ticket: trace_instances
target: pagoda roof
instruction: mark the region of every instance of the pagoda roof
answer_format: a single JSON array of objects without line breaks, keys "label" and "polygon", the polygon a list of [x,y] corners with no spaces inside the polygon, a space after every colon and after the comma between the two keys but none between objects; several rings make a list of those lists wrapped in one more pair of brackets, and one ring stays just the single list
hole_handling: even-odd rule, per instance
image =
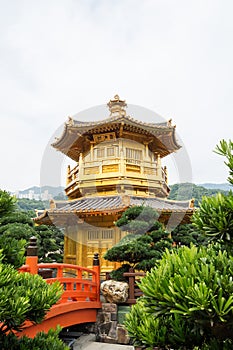
[{"label": "pagoda roof", "polygon": [[94,121],[88,122],[75,120],[70,117],[65,124],[62,135],[52,144],[53,147],[65,154],[73,160],[78,161],[79,155],[81,152],[85,153],[90,149],[90,145],[93,140],[93,134],[115,132],[117,138],[120,137],[132,139],[136,141],[149,141],[149,148],[153,151],[160,153],[160,156],[163,157],[179,149],[181,146],[177,143],[175,135],[175,127],[171,123],[171,119],[167,122],[157,123],[149,123],[137,120],[131,117],[126,115],[124,110],[112,113],[108,118],[98,121]]},{"label": "pagoda roof", "polygon": [[109,196],[100,196],[79,198],[74,200],[62,201],[53,202],[52,208],[44,211],[41,215],[34,219],[38,224],[47,223],[52,223],[54,218],[65,215],[74,214],[80,217],[86,217],[96,215],[107,215],[120,213],[124,212],[128,208],[134,206],[148,206],[158,211],[165,221],[165,216],[173,214],[183,216],[184,220],[188,222],[194,210],[193,205],[193,201],[177,201],[165,199],[161,199],[156,197],[145,197],[125,195],[111,195]]}]

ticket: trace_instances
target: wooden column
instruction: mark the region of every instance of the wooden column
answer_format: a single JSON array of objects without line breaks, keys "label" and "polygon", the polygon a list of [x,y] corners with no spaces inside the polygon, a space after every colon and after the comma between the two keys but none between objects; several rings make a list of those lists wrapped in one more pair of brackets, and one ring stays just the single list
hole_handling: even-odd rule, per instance
[{"label": "wooden column", "polygon": [[83,155],[84,154],[80,153],[79,158],[79,163],[78,161],[79,165],[79,171],[80,175],[83,175],[84,174],[83,163]]},{"label": "wooden column", "polygon": [[161,177],[162,176],[161,169],[161,161],[160,154],[157,154],[157,163],[156,161],[157,166],[156,171],[156,175]]},{"label": "wooden column", "polygon": [[70,176],[70,171],[71,169],[69,164],[67,167],[67,176],[66,183],[67,187],[68,185],[71,181]]},{"label": "wooden column", "polygon": [[97,294],[97,300],[95,301],[100,301],[100,269],[99,254],[97,253],[94,254],[93,263],[93,269],[96,273],[97,274],[93,274],[94,279],[94,283],[95,281],[97,285],[96,289],[97,288],[96,292]]},{"label": "wooden column", "polygon": [[120,170],[121,175],[125,176],[126,170],[125,160],[124,153],[123,141],[121,139],[119,142],[119,151],[120,163],[120,167],[119,172]]},{"label": "wooden column", "polygon": [[37,238],[33,236],[33,237],[30,238],[30,242],[28,247],[27,248],[26,265],[28,265],[30,268],[30,273],[33,274],[38,274],[38,255]]}]

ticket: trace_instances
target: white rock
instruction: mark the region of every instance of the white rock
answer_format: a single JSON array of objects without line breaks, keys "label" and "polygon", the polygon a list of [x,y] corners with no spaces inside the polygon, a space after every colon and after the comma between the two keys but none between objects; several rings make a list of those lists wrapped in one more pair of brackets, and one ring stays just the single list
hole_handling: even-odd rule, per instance
[{"label": "white rock", "polygon": [[120,303],[125,302],[128,298],[128,291],[129,287],[127,283],[125,282],[121,282],[112,280],[108,280],[101,283],[101,291],[107,302],[112,303]]}]

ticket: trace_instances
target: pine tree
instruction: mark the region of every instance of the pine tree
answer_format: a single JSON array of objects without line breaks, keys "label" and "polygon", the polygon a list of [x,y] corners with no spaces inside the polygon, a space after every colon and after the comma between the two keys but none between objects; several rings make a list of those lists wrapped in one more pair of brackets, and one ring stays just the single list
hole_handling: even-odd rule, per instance
[{"label": "pine tree", "polygon": [[126,210],[121,217],[115,224],[123,230],[129,233],[124,237],[114,246],[107,251],[104,257],[106,260],[120,262],[127,262],[124,266],[111,274],[111,277],[117,279],[122,278],[122,275],[119,276],[119,271],[123,272],[130,267],[140,270],[146,271],[153,267],[156,261],[161,258],[162,255],[166,248],[171,249],[172,247],[172,241],[169,237],[169,233],[164,230],[161,223],[157,222],[158,214],[153,208],[140,206],[136,206]]}]

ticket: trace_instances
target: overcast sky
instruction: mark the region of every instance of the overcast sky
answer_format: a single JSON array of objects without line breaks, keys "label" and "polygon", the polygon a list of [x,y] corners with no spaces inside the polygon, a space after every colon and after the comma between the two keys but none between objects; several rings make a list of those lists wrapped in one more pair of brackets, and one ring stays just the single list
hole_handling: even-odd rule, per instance
[{"label": "overcast sky", "polygon": [[[192,173],[192,181],[196,183],[211,182],[226,182],[227,172],[222,158],[212,152],[220,139],[232,139],[233,119],[233,2],[225,0],[175,0],[171,1],[161,0],[85,0],[41,1],[25,0],[0,1],[0,89],[1,135],[0,139],[1,157],[0,188],[10,190],[24,189],[34,185],[39,185],[42,158],[48,144],[68,117],[94,106],[105,104],[117,93],[131,105],[139,105],[154,111],[167,120],[171,118],[176,126],[179,141],[183,144],[191,163]],[[180,180],[172,166],[168,168],[170,184]],[[58,185],[58,181],[54,179],[54,185]],[[146,114],[141,119],[147,120]],[[183,169],[187,166],[184,160]],[[93,120],[99,116],[93,115]]]}]

